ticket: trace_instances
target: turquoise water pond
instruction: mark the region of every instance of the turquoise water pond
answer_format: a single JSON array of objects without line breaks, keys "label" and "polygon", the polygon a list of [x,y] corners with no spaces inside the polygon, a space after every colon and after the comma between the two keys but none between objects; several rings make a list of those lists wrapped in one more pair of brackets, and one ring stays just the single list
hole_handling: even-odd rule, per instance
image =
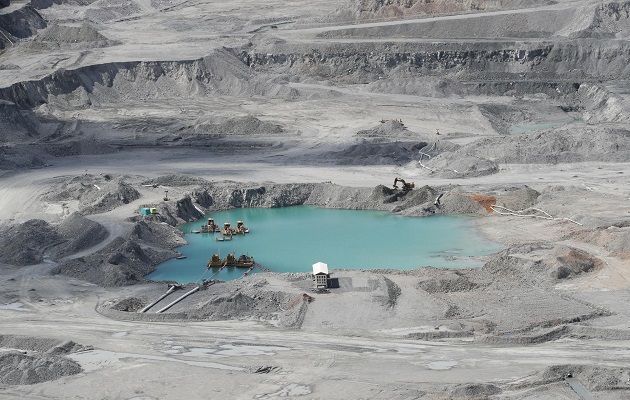
[{"label": "turquoise water pond", "polygon": [[[190,230],[198,230],[205,220],[201,220],[180,226],[189,244],[178,249],[187,258],[169,260],[159,265],[156,271],[145,278],[153,280],[173,280],[181,283],[196,282],[202,278],[228,280],[240,278],[246,269],[232,267],[221,270],[213,269],[206,272],[206,264],[215,252],[223,259],[228,253],[245,254],[254,258],[256,262],[275,272],[311,272],[313,264],[320,261],[328,264],[331,270],[338,268],[367,269],[387,268],[403,270],[426,266],[459,268],[480,266],[481,262],[473,257],[498,252],[502,247],[476,234],[472,217],[462,216],[436,216],[419,218],[403,217],[386,212],[329,209],[306,206],[277,208],[247,208],[211,213],[205,217],[212,217],[219,226],[228,221],[234,226],[239,219],[251,230],[247,235],[235,235],[232,241],[219,242],[214,239],[221,234],[191,234]],[[261,273],[261,269],[256,268],[250,273]]]}]

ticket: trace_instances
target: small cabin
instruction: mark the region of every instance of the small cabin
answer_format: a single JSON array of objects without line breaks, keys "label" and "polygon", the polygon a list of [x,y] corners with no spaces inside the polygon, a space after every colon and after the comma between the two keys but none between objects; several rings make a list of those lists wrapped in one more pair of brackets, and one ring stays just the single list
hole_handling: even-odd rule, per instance
[{"label": "small cabin", "polygon": [[316,288],[328,288],[330,284],[330,274],[328,269],[328,265],[322,262],[318,262],[312,265],[313,271],[313,278],[314,284]]}]

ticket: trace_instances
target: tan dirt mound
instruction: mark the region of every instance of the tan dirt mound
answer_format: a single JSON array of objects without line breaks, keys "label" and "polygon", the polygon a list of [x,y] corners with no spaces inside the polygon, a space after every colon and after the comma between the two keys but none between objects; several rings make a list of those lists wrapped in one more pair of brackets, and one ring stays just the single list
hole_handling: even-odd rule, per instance
[{"label": "tan dirt mound", "polygon": [[604,262],[581,250],[563,246],[557,246],[548,257],[543,260],[551,276],[558,280],[563,279],[570,279],[582,274],[595,271],[603,267]]}]

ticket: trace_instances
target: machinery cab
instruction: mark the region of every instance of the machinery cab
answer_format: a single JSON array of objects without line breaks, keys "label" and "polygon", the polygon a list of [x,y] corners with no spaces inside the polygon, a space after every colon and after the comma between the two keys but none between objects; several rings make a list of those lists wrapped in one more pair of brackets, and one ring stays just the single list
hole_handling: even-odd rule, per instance
[{"label": "machinery cab", "polygon": [[243,254],[239,256],[236,266],[242,268],[244,268],[253,267],[254,263],[254,259],[245,254]]},{"label": "machinery cab", "polygon": [[235,256],[233,253],[229,253],[226,258],[225,260],[225,264],[229,266],[233,266],[237,264]]},{"label": "machinery cab", "polygon": [[408,191],[414,188],[415,186],[415,184],[413,182],[407,183],[404,179],[396,177],[394,181],[393,187],[396,189],[398,189],[398,183],[400,182],[402,185],[402,190],[404,191]]},{"label": "machinery cab", "polygon": [[231,225],[229,222],[225,222],[223,226],[222,234],[227,236],[231,236],[233,232],[232,231]]},{"label": "machinery cab", "polygon": [[216,267],[218,267],[222,265],[220,257],[218,254],[213,254],[210,261],[208,263],[207,268]]},{"label": "machinery cab", "polygon": [[249,228],[248,228],[242,223],[244,222],[240,220],[238,221],[237,222],[236,233],[242,234],[249,233]]}]

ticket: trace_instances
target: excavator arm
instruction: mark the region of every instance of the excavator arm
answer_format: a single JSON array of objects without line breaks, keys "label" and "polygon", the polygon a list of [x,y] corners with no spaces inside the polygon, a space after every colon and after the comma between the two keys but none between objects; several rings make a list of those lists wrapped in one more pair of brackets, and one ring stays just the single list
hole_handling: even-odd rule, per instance
[{"label": "excavator arm", "polygon": [[398,186],[397,185],[399,181],[402,185],[402,189],[405,191],[407,191],[412,189],[416,186],[415,185],[412,181],[412,183],[407,183],[404,179],[396,177],[394,181],[394,183],[393,187],[398,190]]}]

